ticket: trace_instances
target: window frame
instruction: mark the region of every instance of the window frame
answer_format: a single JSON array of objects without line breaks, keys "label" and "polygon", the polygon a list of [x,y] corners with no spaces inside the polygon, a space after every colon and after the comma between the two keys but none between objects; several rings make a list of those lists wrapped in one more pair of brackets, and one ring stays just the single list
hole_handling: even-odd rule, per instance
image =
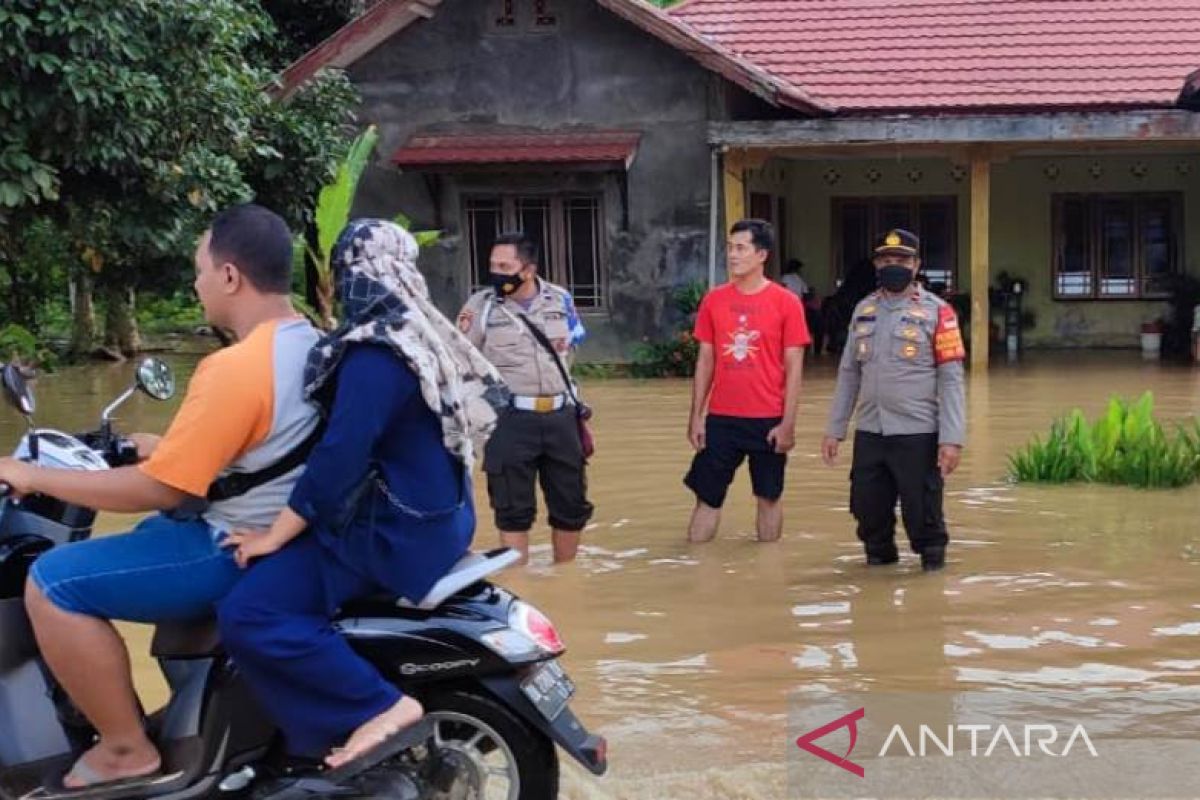
[{"label": "window frame", "polygon": [[[1051,194],[1051,245],[1050,264],[1051,296],[1055,302],[1092,301],[1112,302],[1156,300],[1167,299],[1171,293],[1167,290],[1155,292],[1147,291],[1143,219],[1150,202],[1166,201],[1169,207],[1171,243],[1171,261],[1166,275],[1179,275],[1184,262],[1184,196],[1180,191],[1139,191],[1135,192],[1066,192]],[[1103,243],[1102,210],[1106,202],[1130,202],[1133,208],[1132,258],[1134,269],[1134,290],[1131,294],[1102,294]],[[1085,201],[1087,235],[1085,256],[1088,266],[1088,279],[1089,289],[1087,293],[1065,293],[1060,290],[1060,275],[1077,274],[1061,272],[1066,241],[1063,219],[1065,203],[1072,200]]]},{"label": "window frame", "polygon": [[[472,204],[478,202],[500,202],[500,232],[522,230],[518,209],[519,203],[524,200],[549,201],[547,237],[549,245],[542,248],[538,265],[539,276],[570,291],[580,313],[605,312],[609,306],[609,279],[605,195],[604,191],[528,191],[506,192],[471,191],[463,193],[461,200],[463,229],[466,233],[466,282],[470,294],[486,287],[478,282],[482,267],[476,260],[477,244],[472,217]],[[590,202],[594,226],[597,287],[595,305],[580,304],[571,281],[569,257],[569,235],[566,213],[570,200]]]},{"label": "window frame", "polygon": [[[948,269],[951,279],[946,289],[961,291],[960,274],[958,196],[953,194],[931,194],[927,195],[895,195],[837,196],[832,198],[831,228],[834,280],[839,281],[845,278],[845,265],[842,224],[846,205],[865,205],[867,214],[867,253],[871,253],[871,245],[886,232],[882,222],[882,207],[887,204],[908,203],[910,219],[914,220],[912,231],[923,238],[919,228],[921,204],[935,204],[943,206],[946,211],[946,218],[953,223],[949,232],[948,250],[952,258],[952,264]],[[923,257],[922,274],[925,266]]]}]

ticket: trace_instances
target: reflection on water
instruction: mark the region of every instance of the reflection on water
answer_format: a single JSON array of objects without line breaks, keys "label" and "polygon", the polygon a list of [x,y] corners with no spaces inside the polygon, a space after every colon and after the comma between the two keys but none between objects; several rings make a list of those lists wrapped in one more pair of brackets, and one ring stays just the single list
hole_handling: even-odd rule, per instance
[{"label": "reflection on water", "polygon": [[[565,660],[580,689],[575,708],[610,741],[611,775],[599,782],[564,764],[566,796],[573,798],[774,798],[786,796],[787,704],[794,692],[953,692],[992,687],[1045,688],[1047,703],[1074,703],[1073,688],[1200,687],[1200,604],[1194,604],[1200,553],[1195,521],[1200,488],[1153,493],[1103,487],[1012,487],[1003,481],[1007,453],[1072,405],[1096,415],[1112,392],[1133,396],[1150,387],[1164,419],[1181,419],[1196,412],[1200,371],[1165,369],[1124,353],[1040,357],[971,378],[969,399],[970,441],[961,469],[948,484],[947,511],[954,543],[946,573],[925,576],[910,555],[898,567],[867,571],[847,511],[848,461],[830,471],[816,453],[833,384],[831,366],[820,363],[808,370],[796,452],[789,465],[785,534],[781,544],[757,544],[747,477],[739,475],[716,543],[687,545],[683,533],[692,500],[679,482],[690,457],[684,435],[689,388],[686,382],[605,382],[586,385],[600,447],[589,478],[597,511],[578,564],[552,568],[546,544],[534,549],[535,566],[502,579],[553,617],[570,648]],[[46,378],[38,386],[42,423],[74,428],[87,424],[130,373],[131,367],[92,367]],[[123,411],[123,429],[161,429],[175,406],[138,398]],[[143,692],[155,702],[163,691],[145,659],[146,631],[129,629]],[[9,414],[0,423],[0,443],[11,444],[21,427]],[[491,547],[495,534],[484,510],[478,544]],[[106,532],[126,527],[131,519],[107,515],[100,522]],[[476,500],[487,509],[481,481]]]}]

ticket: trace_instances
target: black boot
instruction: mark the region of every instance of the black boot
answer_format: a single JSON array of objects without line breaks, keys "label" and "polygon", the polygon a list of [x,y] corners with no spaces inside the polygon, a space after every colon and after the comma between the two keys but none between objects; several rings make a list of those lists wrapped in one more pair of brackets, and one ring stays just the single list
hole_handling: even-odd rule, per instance
[{"label": "black boot", "polygon": [[884,566],[898,563],[899,559],[897,548],[893,546],[876,549],[867,549],[866,554],[867,566]]},{"label": "black boot", "polygon": [[929,572],[936,571],[943,569],[945,565],[945,546],[931,546],[925,548],[921,553],[921,562],[923,571]]}]

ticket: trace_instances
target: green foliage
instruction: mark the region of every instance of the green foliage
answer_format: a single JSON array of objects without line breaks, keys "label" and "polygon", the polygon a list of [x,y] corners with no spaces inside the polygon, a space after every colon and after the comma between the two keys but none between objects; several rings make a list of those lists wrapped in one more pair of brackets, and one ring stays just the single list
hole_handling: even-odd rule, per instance
[{"label": "green foliage", "polygon": [[345,147],[345,127],[356,98],[344,75],[319,77],[287,103],[275,103],[265,90],[276,78],[261,45],[276,36],[275,26],[257,3],[223,0],[7,0],[0,8],[0,125],[0,262],[11,272],[15,249],[2,241],[40,215],[54,220],[70,253],[70,268],[95,270],[100,289],[151,285],[168,293],[185,284],[195,237],[216,209],[253,198],[280,210],[294,226],[308,221],[310,200]]},{"label": "green foliage", "polygon": [[673,307],[682,318],[673,335],[664,341],[651,342],[647,340],[635,346],[633,352],[634,362],[631,368],[632,374],[638,377],[691,377],[694,373],[700,345],[692,334],[696,313],[707,290],[706,283],[696,281],[679,288],[673,293]]},{"label": "green foliage", "polygon": [[338,237],[349,221],[352,206],[358,184],[378,141],[379,135],[376,127],[372,125],[355,139],[337,169],[333,182],[322,188],[318,197],[315,219],[318,237],[318,247],[314,256],[323,272],[328,272],[331,253]]},{"label": "green foliage", "polygon": [[[331,261],[338,237],[349,222],[358,185],[380,137],[376,128],[373,124],[356,138],[338,166],[333,181],[320,190],[315,214],[316,248],[302,236],[298,236],[293,246],[293,267],[295,272],[304,274],[305,258],[313,265],[316,275],[315,308],[305,311],[316,324],[327,329],[334,326],[334,278]],[[411,231],[413,221],[404,214],[398,214],[394,221],[412,233],[418,245],[423,248],[437,242],[441,235],[441,231]]]},{"label": "green foliage", "polygon": [[412,230],[413,226],[413,222],[407,215],[400,213],[394,218],[394,222],[412,234],[418,246],[422,249],[437,243],[441,238],[442,232],[438,230],[426,230],[416,231]]},{"label": "green foliage", "polygon": [[[11,240],[0,233],[0,322],[6,321],[31,329],[39,329],[52,304],[49,300],[66,285],[69,267],[75,260],[60,227],[47,217],[35,217],[19,230],[13,230]],[[67,293],[63,292],[58,299],[65,302]]]},{"label": "green foliage", "polygon": [[281,67],[293,61],[321,42],[364,10],[367,3],[363,0],[261,0],[262,8],[273,20],[281,35],[262,42],[264,57]]},{"label": "green foliage", "polygon": [[137,318],[139,327],[142,331],[153,334],[178,333],[189,333],[204,325],[205,321],[202,309],[194,295],[183,291],[168,297],[150,295],[140,297],[137,306]]},{"label": "green foliage", "polygon": [[1174,435],[1169,435],[1154,417],[1152,393],[1146,392],[1134,404],[1115,397],[1110,401],[1105,414],[1091,424],[1078,409],[1053,423],[1046,441],[1036,438],[1009,458],[1011,478],[1024,482],[1063,483],[1081,481],[1133,486],[1140,488],[1172,488],[1188,485],[1200,478],[1200,423],[1193,421],[1190,427],[1179,426]]},{"label": "green foliage", "polygon": [[33,365],[45,370],[52,370],[58,365],[58,357],[32,333],[21,325],[11,324],[0,328],[0,362],[18,361],[27,365]]}]

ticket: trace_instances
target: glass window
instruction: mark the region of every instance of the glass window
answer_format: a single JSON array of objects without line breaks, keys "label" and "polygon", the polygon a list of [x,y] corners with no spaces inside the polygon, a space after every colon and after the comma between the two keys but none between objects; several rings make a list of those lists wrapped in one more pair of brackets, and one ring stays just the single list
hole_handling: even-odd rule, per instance
[{"label": "glass window", "polygon": [[843,278],[848,271],[872,259],[874,244],[889,230],[897,227],[912,231],[921,238],[922,274],[930,289],[939,292],[955,288],[957,281],[957,199],[952,196],[929,197],[839,198],[834,201],[835,244],[838,275]]},{"label": "glass window", "polygon": [[464,204],[464,228],[469,239],[469,273],[472,277],[472,292],[486,284],[490,252],[496,237],[503,231],[520,230],[530,237],[540,249],[540,273],[549,280],[570,290],[580,308],[602,308],[606,301],[606,273],[603,230],[602,199],[601,195],[500,195],[466,197]]},{"label": "glass window", "polygon": [[1054,294],[1058,299],[1125,299],[1163,296],[1167,290],[1169,277],[1179,269],[1179,238],[1180,200],[1177,194],[1132,194],[1098,194],[1058,195],[1053,198],[1054,256]]}]

